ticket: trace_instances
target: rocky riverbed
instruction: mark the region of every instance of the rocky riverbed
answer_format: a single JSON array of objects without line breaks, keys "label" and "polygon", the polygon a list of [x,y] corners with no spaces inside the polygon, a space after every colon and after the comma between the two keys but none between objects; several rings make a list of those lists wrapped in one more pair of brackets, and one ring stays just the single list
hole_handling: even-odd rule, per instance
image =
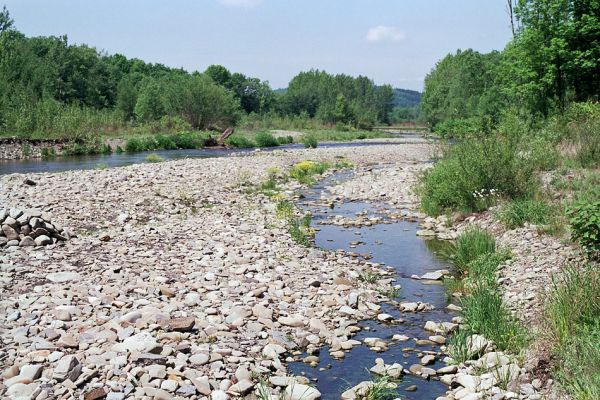
[{"label": "rocky riverbed", "polygon": [[[293,242],[282,223],[275,216],[274,203],[265,197],[245,194],[245,186],[265,180],[269,166],[287,169],[292,163],[308,159],[333,161],[342,156],[357,165],[427,160],[432,149],[425,145],[291,151],[216,159],[184,160],[111,169],[30,175],[8,175],[0,178],[2,206],[35,209],[51,215],[53,222],[78,235],[69,240],[42,247],[9,247],[2,251],[1,341],[2,394],[9,398],[165,398],[206,398],[221,399],[253,392],[260,376],[268,382],[265,390],[275,394],[287,392],[290,398],[300,398],[305,382],[288,383],[285,360],[298,348],[309,343],[338,343],[341,349],[350,349],[358,320],[378,315],[380,298],[375,286],[358,280],[363,269],[377,267],[345,255],[302,247]],[[36,185],[23,184],[26,177]]]},{"label": "rocky riverbed", "polygon": [[[353,339],[361,319],[385,320],[390,317],[382,311],[381,284],[394,285],[390,279],[371,283],[362,278],[366,271],[386,275],[385,267],[348,254],[303,247],[294,242],[276,213],[274,201],[259,194],[247,194],[248,188],[265,180],[269,166],[284,170],[303,160],[335,162],[342,158],[356,165],[354,178],[330,187],[318,202],[322,207],[348,201],[373,203],[379,215],[357,214],[355,218],[323,221],[334,225],[367,226],[396,219],[421,220],[422,235],[450,239],[474,223],[494,231],[515,256],[501,271],[505,300],[521,318],[538,330],[545,292],[563,263],[578,256],[569,246],[539,233],[535,226],[505,232],[490,212],[449,223],[446,218],[430,219],[416,211],[416,198],[412,189],[434,150],[429,144],[281,151],[236,157],[184,160],[111,169],[28,175],[13,174],[0,177],[0,209],[33,210],[71,234],[68,241],[54,241],[44,246],[5,246],[0,254],[0,282],[1,396],[14,399],[75,398],[221,399],[260,395],[275,399],[319,398],[320,394],[301,376],[290,378],[287,362],[298,358],[302,349],[327,345],[333,358],[340,357],[362,342]],[[428,360],[401,372],[420,376],[436,374],[450,387],[446,399],[514,398],[537,399],[551,392],[552,381],[547,379],[547,357],[535,350],[522,361],[498,352],[481,337],[474,337],[471,344],[487,351],[481,359],[465,365],[428,369]],[[429,321],[424,328],[443,346],[449,321]],[[373,370],[397,372],[398,366],[378,362]],[[284,188],[291,196],[300,186],[289,181]],[[500,389],[500,371],[512,384]],[[319,357],[309,356],[306,363],[317,364]]]}]

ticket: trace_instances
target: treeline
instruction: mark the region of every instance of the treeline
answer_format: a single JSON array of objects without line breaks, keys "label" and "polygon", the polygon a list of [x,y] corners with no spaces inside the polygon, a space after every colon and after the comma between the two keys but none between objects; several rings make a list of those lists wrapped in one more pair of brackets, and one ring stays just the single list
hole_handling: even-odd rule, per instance
[{"label": "treeline", "polygon": [[221,130],[245,120],[316,120],[319,124],[338,125],[343,129],[352,128],[369,129],[379,123],[389,123],[394,99],[392,86],[376,86],[372,80],[363,76],[331,75],[323,71],[313,70],[301,73],[292,79],[285,93],[275,93],[266,81],[229,71],[224,66],[212,65],[203,72],[188,72],[184,70],[127,58],[120,54],[109,55],[86,45],[69,44],[66,36],[54,37],[28,37],[16,30],[8,12],[5,7],[0,14],[0,133],[6,135],[49,137],[62,137],[84,140],[107,133],[144,129],[154,132],[196,130]]},{"label": "treeline", "polygon": [[421,102],[425,120],[439,132],[446,135],[492,131],[507,114],[521,114],[535,122],[563,112],[571,102],[597,101],[600,93],[600,0],[522,0],[513,5],[514,38],[503,51],[484,54],[472,50],[458,51],[443,58],[425,79],[425,91]]}]

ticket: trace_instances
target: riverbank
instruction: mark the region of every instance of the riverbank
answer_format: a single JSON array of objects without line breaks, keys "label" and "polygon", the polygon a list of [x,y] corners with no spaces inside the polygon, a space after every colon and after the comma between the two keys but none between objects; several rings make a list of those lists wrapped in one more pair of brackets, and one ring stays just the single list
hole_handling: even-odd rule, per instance
[{"label": "riverbank", "polygon": [[[308,159],[334,162],[342,157],[357,165],[368,165],[375,159],[381,162],[428,160],[432,150],[427,143],[389,148],[385,146],[287,151],[249,156],[176,161],[111,169],[28,175],[36,186],[22,186],[24,175],[14,174],[0,177],[3,204],[42,209],[52,215],[52,221],[79,235],[61,245],[31,249],[17,248],[3,254],[2,284],[3,290],[2,313],[4,317],[2,361],[5,382],[14,374],[25,386],[12,386],[12,391],[45,392],[48,397],[88,393],[94,389],[109,390],[118,397],[127,394],[162,398],[194,392],[194,396],[225,396],[224,392],[241,393],[252,390],[259,377],[286,376],[286,356],[311,333],[324,343],[354,334],[357,318],[340,313],[341,307],[354,307],[365,317],[376,317],[380,299],[375,285],[355,278],[371,264],[351,257],[300,246],[291,239],[283,222],[276,218],[273,201],[261,195],[245,196],[248,185],[258,185],[268,177],[268,167],[286,170],[294,163]],[[27,379],[22,375],[34,368],[36,373]],[[362,300],[349,306],[348,302],[354,296]]]},{"label": "riverbank", "polygon": [[0,137],[0,160],[52,159],[63,156],[83,156],[126,152],[132,153],[161,150],[212,148],[223,146],[230,148],[254,148],[275,147],[288,144],[303,144],[306,137],[310,138],[311,143],[328,142],[346,142],[354,140],[385,138],[393,138],[394,134],[382,131],[341,131],[333,129],[301,130],[290,131],[286,130],[272,130],[254,131],[241,129],[223,143],[217,143],[221,133],[204,131],[190,132],[172,132],[167,130],[163,133],[129,133],[121,135],[117,133],[75,140],[65,139],[47,139],[23,137]]}]

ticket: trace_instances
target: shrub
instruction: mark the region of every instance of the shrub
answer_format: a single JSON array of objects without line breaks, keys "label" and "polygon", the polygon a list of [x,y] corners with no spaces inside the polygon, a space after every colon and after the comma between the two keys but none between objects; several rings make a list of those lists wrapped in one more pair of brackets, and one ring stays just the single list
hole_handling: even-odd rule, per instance
[{"label": "shrub", "polygon": [[555,209],[550,205],[542,201],[528,200],[517,200],[504,205],[497,215],[500,220],[507,228],[512,229],[523,226],[526,222],[538,225],[548,225],[551,221],[551,217]]},{"label": "shrub", "polygon": [[580,243],[589,258],[596,260],[600,259],[600,201],[588,202],[582,201],[577,203],[569,209],[568,213],[569,217],[569,221],[572,229],[572,238]]},{"label": "shrub", "polygon": [[279,141],[271,134],[267,132],[260,132],[255,135],[255,140],[258,147],[274,147],[279,146]]},{"label": "shrub", "polygon": [[56,151],[54,147],[44,147],[46,148],[42,148],[41,153],[42,158],[46,159],[47,158],[52,158],[56,156]]},{"label": "shrub", "polygon": [[301,218],[294,218],[288,219],[288,231],[293,239],[298,243],[305,246],[309,246],[311,242],[310,239],[312,235],[310,228],[311,218],[310,214],[306,214]]},{"label": "shrub", "polygon": [[172,140],[176,147],[180,149],[191,149],[202,148],[205,144],[205,140],[198,134],[189,132],[187,133],[178,133],[172,136]]},{"label": "shrub", "polygon": [[246,137],[241,135],[232,135],[225,142],[227,146],[239,148],[251,148],[256,146],[256,144]]},{"label": "shrub", "polygon": [[315,136],[311,135],[306,135],[302,138],[302,142],[305,148],[317,148],[318,144],[317,138]]},{"label": "shrub", "polygon": [[125,151],[129,152],[130,153],[143,151],[144,149],[144,144],[140,138],[134,137],[129,139],[128,139],[125,145]]},{"label": "shrub", "polygon": [[577,150],[575,158],[582,167],[587,168],[595,168],[600,167],[600,116],[598,119],[590,120],[577,127],[575,137]]},{"label": "shrub", "polygon": [[421,198],[421,206],[426,213],[433,215],[438,215],[449,210],[472,211],[481,211],[494,204],[499,196],[503,196],[513,199],[518,199],[531,197],[537,187],[538,181],[535,175],[532,163],[526,158],[520,155],[516,144],[512,141],[499,136],[493,136],[484,138],[466,140],[445,149],[443,158],[431,169],[425,173],[417,190]]},{"label": "shrub", "polygon": [[286,136],[278,137],[277,139],[279,143],[279,144],[283,145],[287,144],[291,144],[294,142],[294,138],[291,136],[290,135]]},{"label": "shrub", "polygon": [[160,135],[156,135],[156,141],[158,145],[158,148],[168,150],[177,149],[177,146],[178,147],[173,139],[169,136],[165,135],[162,135],[158,134]]},{"label": "shrub", "polygon": [[484,255],[490,255],[496,252],[496,243],[494,237],[485,231],[477,228],[465,232],[459,236],[454,244],[450,248],[451,256],[455,266],[459,272],[464,273],[468,271],[469,265],[471,262]]}]

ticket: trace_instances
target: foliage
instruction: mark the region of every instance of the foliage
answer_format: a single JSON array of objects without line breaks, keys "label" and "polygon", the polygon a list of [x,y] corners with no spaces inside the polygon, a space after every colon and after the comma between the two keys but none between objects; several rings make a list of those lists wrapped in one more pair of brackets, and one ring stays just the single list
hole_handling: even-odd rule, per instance
[{"label": "foliage", "polygon": [[470,123],[482,118],[494,125],[498,124],[503,111],[517,105],[532,116],[545,118],[565,110],[570,102],[597,100],[600,88],[600,4],[597,0],[520,0],[514,11],[518,27],[513,38],[503,51],[483,54],[470,49],[450,54],[439,61],[425,80],[422,108],[427,122],[441,130],[443,125],[438,128],[438,123],[447,124],[451,121],[471,121],[467,124],[454,122],[453,129],[443,128],[445,132],[456,133],[456,128],[480,129],[485,133],[488,123],[483,127]]},{"label": "foliage", "polygon": [[385,375],[380,377],[369,383],[368,387],[365,394],[361,398],[365,400],[392,400],[398,398],[397,385],[390,376]]},{"label": "foliage", "polygon": [[581,201],[577,203],[570,208],[568,212],[569,220],[572,230],[572,238],[580,243],[589,258],[595,260],[600,260],[600,201],[586,202]]},{"label": "foliage", "polygon": [[311,118],[315,117],[327,123],[350,123],[355,126],[361,125],[372,125],[377,120],[385,123],[389,123],[389,116],[393,107],[394,97],[393,89],[389,85],[377,86],[369,79],[363,76],[355,78],[345,75],[331,75],[324,71],[311,70],[299,74],[291,80],[285,93],[281,95],[278,106],[282,114],[291,115],[300,115],[305,112]]},{"label": "foliage", "polygon": [[254,138],[256,143],[259,147],[274,147],[279,146],[280,143],[279,143],[278,139],[268,132],[260,132],[256,134]]},{"label": "foliage", "polygon": [[546,225],[550,223],[552,215],[555,210],[552,206],[542,201],[532,200],[516,200],[503,205],[497,215],[502,223],[509,229],[513,229],[522,226],[526,223],[530,223],[538,225]]},{"label": "foliage", "polygon": [[318,144],[318,142],[316,136],[312,135],[306,135],[302,137],[302,142],[305,148],[317,148]]},{"label": "foliage", "polygon": [[438,215],[448,210],[475,211],[483,210],[496,203],[498,196],[514,199],[529,198],[536,189],[538,184],[531,161],[518,153],[517,143],[505,137],[495,135],[489,137],[464,140],[454,146],[444,149],[444,157],[431,169],[427,171],[423,177],[418,191],[421,197],[421,205],[424,211],[432,215]]}]

